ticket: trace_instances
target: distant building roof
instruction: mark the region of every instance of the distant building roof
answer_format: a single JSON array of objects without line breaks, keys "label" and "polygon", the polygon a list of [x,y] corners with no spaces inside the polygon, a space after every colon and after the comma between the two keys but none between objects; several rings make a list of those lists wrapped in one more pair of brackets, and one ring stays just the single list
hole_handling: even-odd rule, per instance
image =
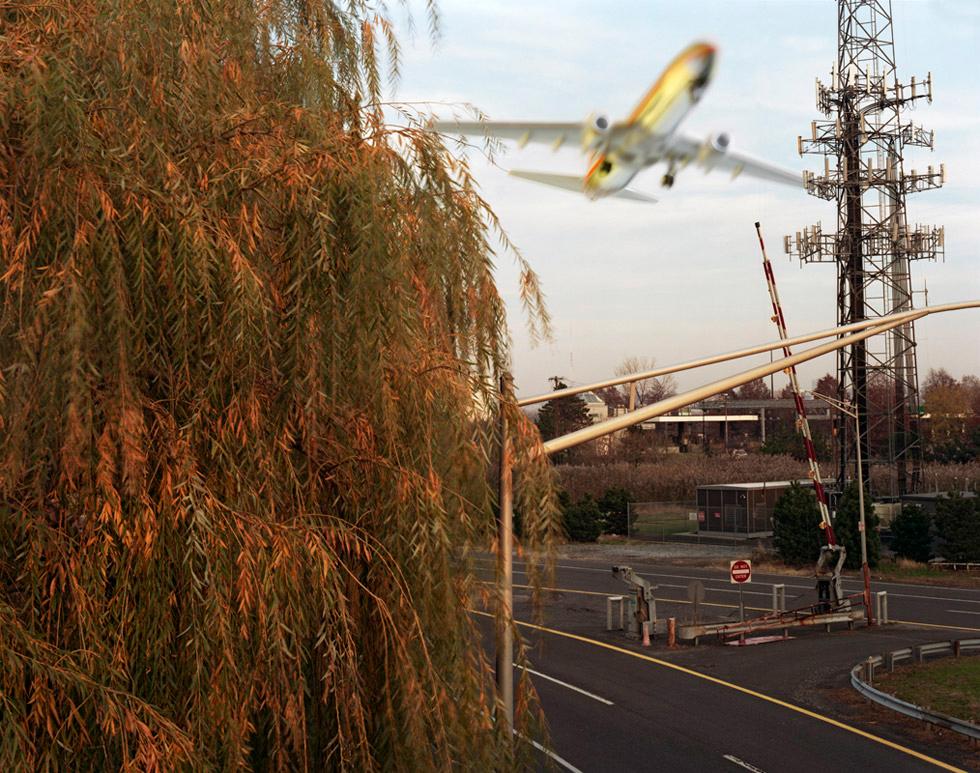
[{"label": "distant building roof", "polygon": [[798,483],[805,486],[812,485],[812,481],[807,480],[783,481],[772,481],[716,484],[701,484],[697,488],[706,488],[732,490],[751,490],[769,488],[787,488],[793,483]]},{"label": "distant building roof", "polygon": [[605,405],[605,402],[600,398],[593,392],[586,392],[581,394],[582,399],[587,403],[594,404],[598,404]]},{"label": "distant building roof", "polygon": [[946,491],[936,492],[925,492],[921,493],[905,494],[900,497],[904,501],[934,501],[948,498],[953,494],[958,494],[964,498],[973,498],[977,496],[975,492],[966,490],[967,491],[953,492]]}]

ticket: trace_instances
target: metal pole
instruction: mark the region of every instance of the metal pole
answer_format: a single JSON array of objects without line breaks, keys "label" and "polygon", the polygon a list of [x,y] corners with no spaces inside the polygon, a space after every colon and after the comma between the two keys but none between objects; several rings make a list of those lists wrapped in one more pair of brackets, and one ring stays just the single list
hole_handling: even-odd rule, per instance
[{"label": "metal pole", "polygon": [[513,630],[512,609],[513,587],[512,561],[513,539],[513,500],[512,453],[507,424],[505,404],[511,393],[511,376],[504,373],[500,378],[500,389],[499,400],[501,440],[500,445],[498,541],[497,569],[499,588],[499,603],[496,620],[496,683],[499,700],[508,734],[513,727],[514,698],[513,693]]},{"label": "metal pole", "polygon": [[729,436],[728,413],[728,398],[726,397],[724,401],[725,412],[724,429],[724,433],[725,451],[727,456],[729,448]]},{"label": "metal pole", "polygon": [[[765,344],[758,345],[744,349],[675,365],[618,377],[600,382],[572,387],[517,400],[518,406],[525,406],[595,390],[728,361],[820,339],[833,337],[872,327],[880,327],[897,320],[913,320],[925,315],[941,312],[980,307],[980,301],[968,301],[922,308],[883,317],[863,320],[834,328]],[[763,375],[767,376],[774,371],[767,370]]]},{"label": "metal pole", "polygon": [[[770,399],[775,399],[774,384],[774,372],[770,376]],[[772,363],[774,360],[774,350],[770,350],[770,362]]]},{"label": "metal pole", "polygon": [[870,571],[867,558],[867,542],[864,497],[864,481],[860,437],[860,413],[855,403],[848,404],[855,409],[851,411],[845,404],[816,392],[811,392],[812,396],[824,401],[842,413],[853,418],[855,422],[855,429],[857,442],[856,447],[857,451],[856,458],[857,468],[856,477],[859,488],[859,528],[862,564],[863,586],[863,595],[868,625],[874,625],[874,614],[871,605]]},{"label": "metal pole", "polygon": [[[901,324],[909,318],[901,314],[901,319],[867,329],[803,351],[787,358],[778,359],[772,364],[767,364],[709,384],[638,409],[631,413],[611,418],[565,435],[551,439],[543,444],[543,452],[548,455],[612,433],[654,417],[662,415],[749,382],[775,371],[784,369],[851,344],[856,340],[871,337]],[[931,312],[922,309],[911,313],[911,318],[918,319]],[[970,302],[972,306],[980,307],[980,301]]]},{"label": "metal pole", "polygon": [[868,562],[864,499],[864,482],[861,452],[859,410],[855,404],[853,415],[855,422],[857,457],[857,476],[859,488],[859,524],[861,551],[863,580],[864,588],[863,593],[868,625],[874,625],[874,618],[871,606],[870,572]]}]

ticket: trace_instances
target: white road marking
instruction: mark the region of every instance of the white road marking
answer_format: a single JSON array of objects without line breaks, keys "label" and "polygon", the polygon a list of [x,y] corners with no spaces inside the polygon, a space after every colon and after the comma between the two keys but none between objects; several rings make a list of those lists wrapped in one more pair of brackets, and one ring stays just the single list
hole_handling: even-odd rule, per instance
[{"label": "white road marking", "polygon": [[582,771],[554,752],[546,748],[540,744],[532,740],[528,739],[532,746],[545,754],[564,768],[572,773],[583,773]]},{"label": "white road marking", "polygon": [[947,609],[946,612],[953,613],[973,615],[980,615],[980,612],[974,611],[963,610],[951,609]]},{"label": "white road marking", "polygon": [[[901,593],[888,590],[889,597],[928,600],[952,601],[957,603],[980,604],[980,599],[962,598],[958,596],[937,596],[912,593]],[[654,567],[646,565],[652,575],[667,578],[693,580],[700,580],[704,582],[725,582],[725,578],[669,574],[661,572]],[[943,586],[937,586],[874,580],[874,586],[891,586],[901,588],[921,588],[925,590],[933,590]],[[611,570],[590,567],[556,564],[554,568],[597,573],[609,575]],[[860,580],[844,579],[845,591],[855,593],[864,590]],[[813,585],[802,585],[783,581],[787,589],[813,590]],[[963,593],[977,593],[980,589],[966,588],[949,588],[948,590]],[[799,579],[795,576],[766,575],[784,580]],[[706,591],[735,592],[728,589],[714,588],[706,586]],[[644,569],[644,564],[633,564],[634,569]],[[515,567],[515,573],[524,571]],[[760,584],[773,584],[759,580]],[[846,584],[851,584],[855,587],[848,588]],[[478,560],[490,560],[479,557]],[[669,587],[665,583],[662,587]]]},{"label": "white road marking", "polygon": [[583,689],[537,671],[520,665],[515,663],[515,667],[526,671],[529,673],[555,683],[584,695],[606,705],[614,705],[613,702],[587,691]]},{"label": "white road marking", "polygon": [[754,766],[734,756],[735,755],[725,754],[723,758],[753,773],[765,773],[761,769]]},{"label": "white road marking", "polygon": [[[740,591],[734,589],[705,586],[705,592],[731,593],[736,594]],[[688,589],[686,585],[663,583],[654,583],[659,588],[667,588]],[[771,598],[771,592],[744,590],[744,595],[756,595]],[[526,571],[520,569],[514,568],[512,573],[527,575]],[[584,571],[602,571],[606,574],[610,573],[603,570],[599,570],[588,568],[583,568]],[[668,577],[676,577],[673,575],[658,575]],[[557,567],[563,568],[578,569],[574,567]],[[803,587],[801,586],[788,586],[791,587]],[[656,577],[655,573],[650,576]],[[795,595],[789,598],[796,598]],[[701,578],[692,578],[695,579],[703,579]]]},{"label": "white road marking", "polygon": [[[953,596],[936,596],[920,594],[906,594],[889,591],[889,598],[906,598],[913,599],[953,601],[959,603],[980,604],[980,599],[970,599]],[[678,579],[697,580],[704,582],[725,582],[724,578],[669,574],[660,572],[651,567],[650,576]],[[600,569],[592,567],[581,567],[569,565],[555,564],[556,568],[607,574],[611,574],[610,570]],[[877,586],[890,585],[890,586],[934,589],[941,586],[918,585],[874,580],[873,584]],[[863,590],[863,585],[858,584],[861,580],[844,580],[845,590],[855,593]],[[787,589],[792,588],[806,590],[813,590],[813,586],[782,582]],[[728,589],[705,586],[706,591],[729,592],[738,592]],[[978,589],[962,588],[950,588],[950,590],[968,593],[976,593]],[[856,586],[850,589],[845,586],[849,583]],[[760,580],[758,584],[772,584]],[[786,576],[785,579],[794,579],[794,576]],[[784,577],[777,575],[767,575],[771,577]],[[634,569],[643,567],[634,564]],[[663,583],[661,587],[671,587]],[[515,572],[524,571],[514,568]]]}]

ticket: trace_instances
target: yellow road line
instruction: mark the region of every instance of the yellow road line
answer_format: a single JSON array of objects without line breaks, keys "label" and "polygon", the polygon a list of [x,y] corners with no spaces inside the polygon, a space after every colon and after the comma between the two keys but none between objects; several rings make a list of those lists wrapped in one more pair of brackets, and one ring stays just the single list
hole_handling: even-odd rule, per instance
[{"label": "yellow road line", "polygon": [[[716,677],[641,653],[625,649],[618,646],[576,634],[546,627],[523,621],[515,620],[516,625],[588,644],[642,660],[740,692],[841,729],[893,749],[940,768],[957,773],[967,773],[964,770],[910,748],[802,707]],[[488,617],[494,617],[490,613],[472,610],[476,614]]]},{"label": "yellow road line", "polygon": [[972,627],[960,626],[941,624],[934,624],[916,621],[900,620],[892,620],[891,622],[898,624],[903,624],[931,628],[966,631],[976,632],[980,632],[980,628]]}]

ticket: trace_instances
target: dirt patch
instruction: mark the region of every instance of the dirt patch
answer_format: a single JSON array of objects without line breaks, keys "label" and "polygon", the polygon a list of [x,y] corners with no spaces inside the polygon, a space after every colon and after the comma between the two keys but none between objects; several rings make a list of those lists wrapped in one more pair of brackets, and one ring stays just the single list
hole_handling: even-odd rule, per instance
[{"label": "dirt patch", "polygon": [[980,770],[980,750],[972,740],[958,733],[911,718],[885,708],[865,698],[850,687],[819,690],[820,702],[832,709],[835,717],[901,743],[931,754],[942,760],[955,763],[967,769]]}]

